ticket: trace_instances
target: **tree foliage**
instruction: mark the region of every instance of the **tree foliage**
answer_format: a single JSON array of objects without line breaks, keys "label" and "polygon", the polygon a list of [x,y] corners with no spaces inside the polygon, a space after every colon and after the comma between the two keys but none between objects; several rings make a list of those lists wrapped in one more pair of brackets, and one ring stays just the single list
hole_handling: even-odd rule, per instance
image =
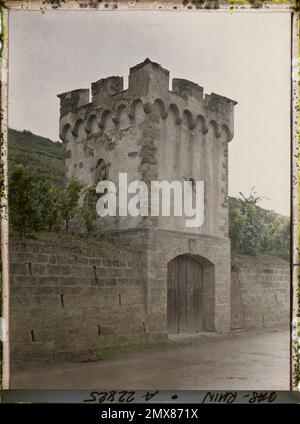
[{"label": "tree foliage", "polygon": [[253,189],[248,197],[240,193],[241,199],[229,198],[229,236],[231,240],[231,245],[234,251],[241,253],[253,255],[260,253],[271,254],[276,254],[282,256],[287,259],[289,258],[290,242],[290,223],[289,219],[278,214],[272,211],[268,211],[259,207],[258,204],[262,199]]},{"label": "tree foliage", "polygon": [[39,179],[37,174],[32,168],[27,168],[21,164],[15,165],[9,176],[9,199],[10,223],[12,230],[17,232],[21,235],[29,234],[41,231],[52,231],[63,227],[68,233],[70,221],[75,216],[79,209],[79,200],[82,187],[78,181],[72,180],[63,188]]},{"label": "tree foliage", "polygon": [[69,228],[70,220],[75,216],[78,209],[78,204],[80,196],[82,186],[77,180],[71,179],[67,185],[60,193],[59,200],[59,208],[62,219],[63,218],[65,225],[65,230],[67,234],[69,232]]},{"label": "tree foliage", "polygon": [[[70,232],[70,224],[72,224],[72,233],[79,231],[73,223],[78,223],[80,234],[91,236],[97,233],[99,221],[96,210],[96,204],[99,197],[94,186],[85,187],[75,180],[71,180],[64,188],[53,183],[40,179],[38,174],[32,169],[18,163],[11,171],[9,177],[9,199],[10,223],[12,230],[22,235],[45,231],[59,231]],[[253,190],[247,198],[240,192],[240,198],[229,198],[229,233],[232,249],[236,252],[253,255],[261,253],[268,254],[276,254],[288,259],[290,247],[290,223],[289,219],[273,212],[262,209],[258,205],[261,199]]]},{"label": "tree foliage", "polygon": [[97,195],[95,186],[90,186],[92,187],[87,187],[84,191],[83,202],[81,208],[81,213],[87,233],[90,235],[95,231],[97,222],[97,218],[96,205],[99,195]]},{"label": "tree foliage", "polygon": [[37,210],[38,206],[36,205],[34,200],[35,196],[35,179],[36,175],[32,169],[26,169],[23,165],[19,164],[15,166],[10,178],[9,185],[9,197],[10,221],[12,228],[19,232],[20,236],[30,232],[38,230],[37,219]]}]

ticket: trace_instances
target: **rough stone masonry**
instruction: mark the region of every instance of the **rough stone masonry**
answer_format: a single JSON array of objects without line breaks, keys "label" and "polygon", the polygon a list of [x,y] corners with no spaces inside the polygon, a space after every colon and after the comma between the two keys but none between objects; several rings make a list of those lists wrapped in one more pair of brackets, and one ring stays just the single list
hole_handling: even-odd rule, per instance
[{"label": "rough stone masonry", "polygon": [[[10,239],[10,344],[12,365],[39,360],[46,361],[66,359],[77,360],[88,360],[96,358],[98,353],[105,347],[162,341],[166,339],[166,332],[162,330],[162,323],[156,319],[152,320],[147,311],[147,301],[148,295],[142,255],[134,250],[107,243],[78,240],[59,241],[54,238],[43,240]],[[274,257],[266,256],[252,257],[239,255],[232,259],[234,269],[232,275],[236,277],[240,287],[233,300],[237,297],[239,307],[232,309],[232,328],[257,328],[270,327],[274,328],[287,327],[289,322],[289,262]],[[239,322],[235,321],[235,315],[238,311]],[[166,319],[164,312],[160,320]]]},{"label": "rough stone masonry", "polygon": [[[130,217],[105,217],[103,230],[119,238],[133,243],[142,254],[144,278],[147,289],[146,304],[148,321],[156,322],[163,334],[167,334],[168,310],[167,304],[169,291],[169,313],[175,332],[196,328],[200,330],[225,331],[230,328],[230,251],[228,235],[228,142],[233,138],[233,110],[236,102],[216,94],[204,95],[203,88],[192,82],[181,79],[173,79],[171,92],[169,88],[169,71],[148,59],[130,69],[128,89],[123,90],[123,77],[111,77],[92,83],[92,99],[89,98],[89,89],[81,89],[59,95],[61,111],[60,124],[60,136],[64,143],[66,171],[67,178],[75,178],[86,184],[94,184],[105,178],[117,184],[119,172],[128,173],[128,181],[141,180],[148,184],[153,180],[182,181],[186,180],[205,181],[204,223],[201,227],[189,229],[185,227],[185,217]],[[182,255],[188,255],[185,265],[178,266],[178,274],[168,277],[168,263]],[[192,275],[201,275],[201,282],[197,282]],[[191,311],[192,304],[195,311]]]},{"label": "rough stone masonry", "polygon": [[[186,180],[205,181],[204,225],[197,228],[185,228],[185,217],[133,217],[129,216],[105,217],[102,232],[112,235],[117,243],[129,246],[129,250],[120,252],[112,247],[104,255],[99,242],[91,246],[88,242],[65,247],[53,242],[11,241],[11,268],[12,354],[13,358],[62,356],[88,359],[104,346],[162,340],[174,333],[194,333],[204,331],[225,332],[230,330],[235,316],[235,328],[256,324],[247,308],[246,322],[243,308],[252,294],[244,290],[241,297],[239,279],[235,275],[234,298],[232,302],[230,246],[228,235],[228,143],[233,137],[233,112],[236,102],[216,94],[205,95],[201,86],[183,79],[173,79],[171,92],[169,88],[169,71],[148,59],[130,69],[128,89],[124,90],[122,77],[114,76],[92,83],[91,98],[89,89],[80,89],[60,94],[60,136],[64,144],[66,175],[68,179],[75,178],[88,186],[105,179],[117,183],[119,172],[127,172],[129,181],[141,180],[148,184],[153,180],[182,181]],[[282,320],[289,306],[285,296],[280,296]],[[282,278],[280,271],[267,281],[276,288],[277,280]],[[281,263],[281,269],[288,269],[287,263]],[[232,309],[234,304],[238,309],[236,314]]]}]

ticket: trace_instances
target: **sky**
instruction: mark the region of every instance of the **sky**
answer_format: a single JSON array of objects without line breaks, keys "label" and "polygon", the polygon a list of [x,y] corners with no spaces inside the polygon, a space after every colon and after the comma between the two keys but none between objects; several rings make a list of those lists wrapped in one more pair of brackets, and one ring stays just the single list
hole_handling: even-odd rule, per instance
[{"label": "sky", "polygon": [[147,57],[170,71],[170,78],[184,78],[202,85],[206,93],[214,92],[238,101],[235,107],[235,135],[229,146],[229,192],[230,196],[248,195],[253,187],[262,199],[260,206],[285,215],[290,214],[290,14],[286,12],[208,12],[108,11],[55,11],[42,13],[38,11],[10,11],[9,30],[9,127],[24,130],[58,141],[59,105],[58,93],[80,88],[90,88],[91,82],[113,75],[123,76],[126,88],[129,68],[141,62]]}]

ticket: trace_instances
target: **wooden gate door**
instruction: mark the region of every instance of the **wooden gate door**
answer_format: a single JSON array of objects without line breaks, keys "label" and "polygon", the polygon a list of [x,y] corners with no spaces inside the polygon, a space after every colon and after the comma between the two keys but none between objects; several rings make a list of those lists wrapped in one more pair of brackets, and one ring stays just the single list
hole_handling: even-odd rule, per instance
[{"label": "wooden gate door", "polygon": [[176,257],[168,265],[168,330],[169,334],[188,333],[194,333],[203,330],[203,323],[203,270],[200,264],[190,257],[185,255]]}]

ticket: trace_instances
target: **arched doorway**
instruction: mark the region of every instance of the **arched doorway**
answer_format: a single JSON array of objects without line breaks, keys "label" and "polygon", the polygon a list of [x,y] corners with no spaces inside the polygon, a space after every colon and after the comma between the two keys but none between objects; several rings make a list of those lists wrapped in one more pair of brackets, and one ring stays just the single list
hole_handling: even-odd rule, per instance
[{"label": "arched doorway", "polygon": [[214,275],[214,265],[206,259],[196,255],[179,255],[168,263],[168,290],[167,297],[168,334],[173,334],[184,333],[191,334],[203,331],[214,331],[215,294]]}]

